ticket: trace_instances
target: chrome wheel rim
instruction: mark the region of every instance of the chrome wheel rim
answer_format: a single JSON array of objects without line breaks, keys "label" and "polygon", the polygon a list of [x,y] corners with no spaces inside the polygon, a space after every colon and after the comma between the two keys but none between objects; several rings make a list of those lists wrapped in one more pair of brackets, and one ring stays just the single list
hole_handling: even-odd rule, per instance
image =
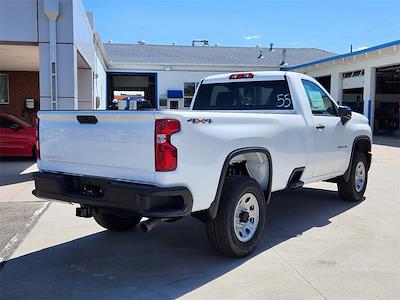
[{"label": "chrome wheel rim", "polygon": [[255,195],[251,193],[245,193],[239,200],[236,206],[234,214],[234,231],[237,238],[242,242],[246,242],[250,240],[254,235],[257,230],[259,221],[259,211],[260,213],[259,205],[257,199]]},{"label": "chrome wheel rim", "polygon": [[363,189],[365,184],[366,178],[366,169],[364,163],[361,161],[359,161],[356,166],[355,173],[355,188],[357,192],[361,192]]}]

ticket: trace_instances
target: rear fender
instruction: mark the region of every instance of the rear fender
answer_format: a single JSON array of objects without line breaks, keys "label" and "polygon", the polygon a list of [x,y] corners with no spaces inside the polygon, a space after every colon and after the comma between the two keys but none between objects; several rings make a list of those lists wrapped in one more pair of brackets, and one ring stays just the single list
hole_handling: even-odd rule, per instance
[{"label": "rear fender", "polygon": [[254,153],[261,153],[265,155],[267,159],[268,163],[268,180],[266,183],[265,191],[265,195],[267,203],[270,202],[272,182],[272,161],[271,156],[268,150],[264,148],[260,147],[247,147],[232,151],[227,157],[224,162],[221,173],[215,198],[208,209],[203,211],[195,212],[191,215],[205,222],[214,219],[216,216],[218,211],[219,203],[224,183],[227,173],[230,162],[240,155]]}]

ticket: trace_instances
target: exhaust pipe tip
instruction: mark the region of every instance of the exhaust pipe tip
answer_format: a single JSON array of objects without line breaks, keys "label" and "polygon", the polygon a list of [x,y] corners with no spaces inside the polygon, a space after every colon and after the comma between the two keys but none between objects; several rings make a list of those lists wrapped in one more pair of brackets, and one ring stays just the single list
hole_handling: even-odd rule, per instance
[{"label": "exhaust pipe tip", "polygon": [[172,218],[149,218],[149,219],[140,223],[140,227],[142,231],[147,233],[155,227],[162,222],[170,220]]},{"label": "exhaust pipe tip", "polygon": [[146,233],[150,231],[151,230],[146,223],[148,221],[143,221],[145,222],[141,222],[140,225],[141,230]]}]

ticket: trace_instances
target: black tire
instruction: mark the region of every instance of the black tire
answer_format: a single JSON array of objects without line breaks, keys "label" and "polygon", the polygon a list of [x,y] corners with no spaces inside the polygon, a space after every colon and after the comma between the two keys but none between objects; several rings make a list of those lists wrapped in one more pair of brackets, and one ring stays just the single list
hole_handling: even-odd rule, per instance
[{"label": "black tire", "polygon": [[140,221],[142,217],[132,216],[129,217],[125,216],[121,216],[117,214],[113,213],[109,213],[105,212],[106,213],[99,213],[97,212],[93,214],[95,221],[101,226],[109,230],[114,231],[126,231],[130,230],[136,226]]},{"label": "black tire", "polygon": [[[254,179],[243,176],[232,176],[226,178],[223,188],[216,218],[207,222],[206,227],[208,238],[212,246],[220,253],[226,256],[237,258],[246,256],[253,252],[257,246],[261,237],[265,225],[266,217],[266,202],[264,194],[259,185]],[[250,193],[254,195],[257,201],[259,208],[259,221],[255,232],[251,239],[245,242],[240,241],[236,235],[234,227],[235,209],[241,197],[246,193]]]},{"label": "black tire", "polygon": [[[356,152],[351,166],[349,180],[346,182],[342,176],[339,180],[337,184],[338,188],[338,192],[340,196],[343,200],[353,202],[357,202],[363,200],[368,180],[368,163],[367,158],[365,154],[361,152]],[[365,180],[362,189],[357,191],[356,186],[356,168],[359,163],[364,164],[365,176]]]}]

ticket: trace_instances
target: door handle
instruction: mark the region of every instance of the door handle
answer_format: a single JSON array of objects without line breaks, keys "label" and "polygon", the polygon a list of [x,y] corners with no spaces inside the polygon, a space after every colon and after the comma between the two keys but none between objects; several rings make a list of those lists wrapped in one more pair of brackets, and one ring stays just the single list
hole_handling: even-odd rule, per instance
[{"label": "door handle", "polygon": [[325,126],[321,124],[318,124],[316,127],[316,129],[321,130],[325,129]]},{"label": "door handle", "polygon": [[79,123],[84,124],[96,124],[98,121],[96,117],[97,116],[89,115],[78,115],[76,117]]}]

